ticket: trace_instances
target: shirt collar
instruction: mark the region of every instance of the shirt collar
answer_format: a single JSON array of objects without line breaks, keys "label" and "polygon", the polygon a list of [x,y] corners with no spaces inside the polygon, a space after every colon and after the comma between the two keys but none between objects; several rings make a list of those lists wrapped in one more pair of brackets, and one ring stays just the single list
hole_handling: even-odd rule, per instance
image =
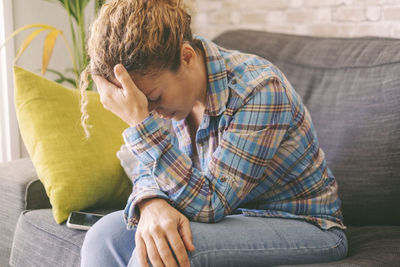
[{"label": "shirt collar", "polygon": [[225,61],[217,45],[203,37],[199,36],[195,36],[195,38],[201,41],[205,55],[206,59],[207,72],[208,78],[208,82],[206,100],[206,105],[205,114],[212,116],[217,116],[221,114],[226,108],[226,104],[228,100],[229,94],[226,65]]}]

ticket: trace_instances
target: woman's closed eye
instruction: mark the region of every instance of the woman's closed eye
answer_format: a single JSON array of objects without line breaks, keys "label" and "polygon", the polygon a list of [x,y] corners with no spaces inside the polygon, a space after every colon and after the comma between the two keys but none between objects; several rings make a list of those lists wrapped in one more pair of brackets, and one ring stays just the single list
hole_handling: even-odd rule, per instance
[{"label": "woman's closed eye", "polygon": [[161,100],[161,96],[157,97],[159,98],[153,99],[148,98],[148,101],[154,103],[156,103],[160,101]]}]

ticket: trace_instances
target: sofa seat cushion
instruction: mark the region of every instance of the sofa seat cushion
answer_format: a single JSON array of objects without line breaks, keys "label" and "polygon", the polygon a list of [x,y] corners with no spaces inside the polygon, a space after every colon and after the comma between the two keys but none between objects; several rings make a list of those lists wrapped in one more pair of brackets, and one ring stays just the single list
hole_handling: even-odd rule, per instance
[{"label": "sofa seat cushion", "polygon": [[[41,209],[37,210],[27,210],[21,213],[17,224],[11,253],[10,262],[11,266],[80,266],[80,249],[83,243],[86,231],[77,230],[68,228],[65,223],[57,224],[53,218],[51,209]],[[95,213],[106,214],[115,210],[96,210]]]},{"label": "sofa seat cushion", "polygon": [[[373,267],[377,266],[394,267],[400,266],[400,226],[362,226],[360,227],[348,227],[347,232],[348,244],[349,248],[348,255],[344,260],[328,263],[314,264],[296,265],[296,267],[314,267],[318,266],[353,267]],[[289,265],[283,265],[279,267],[285,267]]]},{"label": "sofa seat cushion", "polygon": [[[39,210],[30,210],[22,212],[19,218],[13,244],[11,259],[12,266],[79,266],[80,258],[80,249],[82,245],[86,231],[74,230],[66,227],[65,223],[59,225],[55,223],[50,209],[43,209]],[[349,227],[347,231],[349,246],[348,258],[334,263],[307,265],[302,266],[400,266],[400,226],[366,226],[364,227]],[[97,210],[93,212],[106,214],[114,210]]]},{"label": "sofa seat cushion", "polygon": [[349,227],[348,232],[349,247],[348,258],[343,262],[357,264],[360,266],[400,266],[400,226],[366,226],[364,227]]}]

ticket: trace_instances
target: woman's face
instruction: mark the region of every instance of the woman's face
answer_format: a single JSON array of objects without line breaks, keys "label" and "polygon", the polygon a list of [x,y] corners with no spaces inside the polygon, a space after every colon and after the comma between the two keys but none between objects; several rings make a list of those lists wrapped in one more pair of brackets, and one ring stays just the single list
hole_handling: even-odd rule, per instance
[{"label": "woman's face", "polygon": [[201,101],[202,91],[201,83],[198,77],[191,75],[188,73],[173,73],[169,71],[164,71],[156,77],[145,77],[134,80],[137,86],[147,97],[149,105],[149,111],[155,111],[164,118],[169,119],[179,120],[183,119],[192,111],[193,107]]},{"label": "woman's face", "polygon": [[[168,119],[181,120],[187,117],[194,107],[200,105],[205,106],[207,82],[207,73],[203,55],[200,53],[193,53],[189,50],[187,54],[183,54],[182,64],[177,72],[173,72],[166,70],[154,75],[139,76],[131,73],[132,79],[138,88],[144,93],[148,100],[150,112],[154,110],[162,117]],[[116,80],[111,81],[118,86],[121,86]]]}]

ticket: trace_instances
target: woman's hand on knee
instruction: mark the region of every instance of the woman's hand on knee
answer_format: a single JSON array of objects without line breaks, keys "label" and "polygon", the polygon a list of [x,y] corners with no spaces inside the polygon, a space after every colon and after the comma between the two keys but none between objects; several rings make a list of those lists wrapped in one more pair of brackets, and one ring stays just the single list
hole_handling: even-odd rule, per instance
[{"label": "woman's hand on knee", "polygon": [[[139,204],[141,214],[135,237],[137,254],[139,262],[141,266],[148,266],[147,256],[154,267],[163,266],[190,266],[188,255],[186,249],[190,251],[194,251],[194,246],[192,242],[192,237],[189,220],[185,216],[162,199],[152,199],[146,200]],[[174,258],[175,253],[176,259]]]}]

